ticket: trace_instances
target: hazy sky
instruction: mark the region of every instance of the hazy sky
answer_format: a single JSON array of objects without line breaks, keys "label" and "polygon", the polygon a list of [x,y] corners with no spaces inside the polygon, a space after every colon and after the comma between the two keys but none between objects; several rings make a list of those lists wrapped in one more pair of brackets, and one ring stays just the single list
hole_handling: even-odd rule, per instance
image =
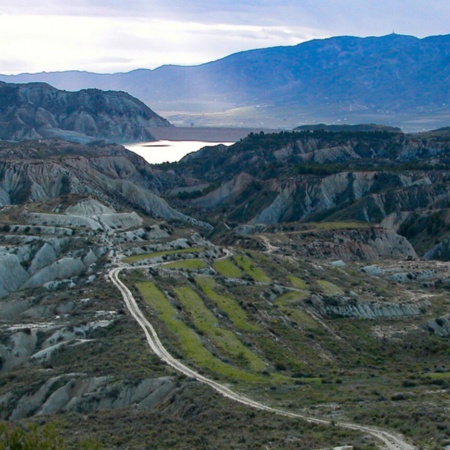
[{"label": "hazy sky", "polygon": [[0,74],[78,69],[99,72],[121,72],[141,68],[154,68],[164,64],[193,65],[217,59],[242,50],[280,45],[294,45],[307,40],[341,35],[368,36],[380,36],[393,32],[421,37],[450,33],[450,0],[204,0],[38,0],[0,0]]}]

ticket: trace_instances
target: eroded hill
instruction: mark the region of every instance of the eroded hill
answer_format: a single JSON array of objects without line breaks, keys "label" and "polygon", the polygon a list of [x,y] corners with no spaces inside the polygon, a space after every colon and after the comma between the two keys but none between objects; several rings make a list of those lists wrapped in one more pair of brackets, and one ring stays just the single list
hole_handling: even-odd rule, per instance
[{"label": "eroded hill", "polygon": [[[436,255],[432,248],[441,243],[440,255],[446,254],[445,240],[450,229],[446,213],[450,200],[450,136],[447,129],[431,133],[410,134],[388,131],[329,131],[319,130],[272,134],[253,134],[231,146],[208,147],[187,156],[178,163],[160,167],[178,175],[177,188],[168,192],[169,198],[178,199],[179,208],[185,204],[198,209],[197,214],[209,217],[212,222],[218,224],[224,223],[229,227],[245,224],[257,225],[262,224],[271,225],[288,222],[357,221],[393,229],[407,235],[420,254]],[[419,219],[421,224],[416,230],[410,223]]]},{"label": "eroded hill", "polygon": [[76,92],[61,91],[45,83],[15,84],[0,82],[0,140],[19,141],[26,139],[33,139],[57,137],[72,141],[86,143],[97,139],[105,139],[115,142],[148,141],[154,139],[147,128],[158,126],[171,126],[169,122],[156,114],[147,106],[139,100],[124,92],[112,91],[103,91],[96,89],[87,89]]}]

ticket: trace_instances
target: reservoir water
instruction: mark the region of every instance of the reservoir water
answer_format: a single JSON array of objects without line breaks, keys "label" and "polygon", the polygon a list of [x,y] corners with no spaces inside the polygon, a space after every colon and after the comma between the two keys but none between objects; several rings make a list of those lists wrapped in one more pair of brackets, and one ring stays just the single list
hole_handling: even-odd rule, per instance
[{"label": "reservoir water", "polygon": [[187,154],[192,152],[197,151],[206,146],[211,146],[221,144],[230,145],[234,142],[218,142],[196,141],[181,141],[159,140],[159,141],[130,144],[125,145],[126,148],[141,156],[150,164],[158,164],[166,162],[173,162],[178,161]]}]

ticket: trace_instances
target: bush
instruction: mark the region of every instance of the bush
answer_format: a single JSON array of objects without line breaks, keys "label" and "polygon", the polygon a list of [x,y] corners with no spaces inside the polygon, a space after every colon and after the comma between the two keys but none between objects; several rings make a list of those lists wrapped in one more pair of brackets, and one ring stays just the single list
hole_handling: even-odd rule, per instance
[{"label": "bush", "polygon": [[44,450],[62,450],[64,447],[62,438],[57,434],[55,425],[48,424],[40,427],[36,424],[32,424],[27,428],[4,423],[0,425],[0,450],[12,449],[17,450],[33,450],[37,449]]}]

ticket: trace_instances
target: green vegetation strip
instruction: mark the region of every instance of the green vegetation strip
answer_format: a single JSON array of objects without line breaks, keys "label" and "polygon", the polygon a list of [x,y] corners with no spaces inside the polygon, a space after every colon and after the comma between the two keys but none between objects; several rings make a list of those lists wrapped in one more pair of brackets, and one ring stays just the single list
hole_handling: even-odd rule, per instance
[{"label": "green vegetation strip", "polygon": [[219,260],[215,262],[214,261],[213,267],[215,270],[225,277],[230,278],[240,278],[242,277],[242,273],[240,269],[228,259],[222,259],[224,260]]},{"label": "green vegetation strip", "polygon": [[177,249],[171,250],[161,251],[150,253],[135,255],[124,258],[124,262],[129,263],[129,264],[147,259],[171,255],[200,252],[206,249],[198,247],[196,248]]},{"label": "green vegetation strip", "polygon": [[333,295],[344,295],[344,291],[339,287],[332,283],[325,280],[316,280],[317,284],[319,285],[321,289],[324,294],[332,296]]},{"label": "green vegetation strip", "polygon": [[305,299],[309,294],[308,290],[304,292],[290,291],[282,295],[277,298],[275,302],[281,309],[281,310],[300,326],[303,328],[309,328],[313,329],[318,327],[317,323],[309,314],[302,310],[300,305],[294,305],[295,303]]},{"label": "green vegetation strip", "polygon": [[348,229],[352,229],[367,228],[371,225],[370,224],[363,222],[349,221],[347,222],[344,221],[340,222],[325,222],[313,223],[314,226],[320,229],[329,230]]},{"label": "green vegetation strip", "polygon": [[197,284],[209,299],[210,299],[224,312],[237,328],[246,331],[256,331],[260,328],[250,323],[247,314],[234,299],[228,296],[219,294],[214,290],[216,283],[213,277],[205,276],[195,278]]},{"label": "green vegetation strip", "polygon": [[286,306],[295,302],[297,302],[303,300],[308,296],[309,292],[307,291],[303,292],[293,291],[289,291],[279,296],[276,300],[276,304],[280,305],[281,306]]},{"label": "green vegetation strip", "polygon": [[291,274],[288,278],[292,286],[298,289],[307,289],[307,286],[305,282],[297,277],[292,275]]},{"label": "green vegetation strip", "polygon": [[450,378],[450,372],[445,372],[441,373],[431,373],[427,374],[427,376],[433,379],[446,379]]},{"label": "green vegetation strip", "polygon": [[164,264],[161,268],[185,269],[189,269],[194,270],[199,269],[203,269],[207,267],[207,265],[203,260],[197,259],[189,259],[187,260],[175,261],[168,264]]},{"label": "green vegetation strip", "polygon": [[213,342],[216,346],[239,364],[247,367],[254,371],[261,371],[265,369],[265,362],[244,345],[241,342],[235,334],[229,330],[220,327],[218,321],[211,311],[206,307],[202,300],[195,291],[188,287],[180,287],[175,289],[175,292],[182,304],[184,308],[188,313],[196,328]]},{"label": "green vegetation strip", "polygon": [[271,280],[264,272],[263,270],[255,266],[252,260],[247,257],[240,255],[236,255],[238,256],[234,256],[234,259],[239,266],[251,277],[252,277],[254,281],[259,282],[270,282]]},{"label": "green vegetation strip", "polygon": [[203,345],[199,336],[189,327],[177,318],[178,313],[161,291],[151,282],[141,282],[136,285],[145,302],[155,310],[171,332],[177,335],[180,350],[184,353],[187,358],[193,361],[196,365],[231,379],[249,382],[265,382],[269,381],[265,377],[245,372],[221,361],[213,356]]}]

